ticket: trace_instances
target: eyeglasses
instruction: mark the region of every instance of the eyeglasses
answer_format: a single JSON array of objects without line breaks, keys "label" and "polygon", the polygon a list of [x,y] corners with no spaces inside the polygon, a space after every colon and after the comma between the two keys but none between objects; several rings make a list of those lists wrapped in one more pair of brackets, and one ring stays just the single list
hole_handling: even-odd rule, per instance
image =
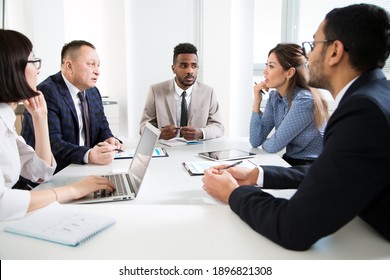
[{"label": "eyeglasses", "polygon": [[323,40],[321,41],[308,41],[302,42],[302,48],[301,46],[304,56],[307,58],[309,52],[311,52],[314,48],[316,43],[331,43],[337,40]]},{"label": "eyeglasses", "polygon": [[33,60],[28,60],[27,63],[33,63],[35,68],[38,69],[42,68],[41,67],[42,61],[40,58],[36,58]]}]

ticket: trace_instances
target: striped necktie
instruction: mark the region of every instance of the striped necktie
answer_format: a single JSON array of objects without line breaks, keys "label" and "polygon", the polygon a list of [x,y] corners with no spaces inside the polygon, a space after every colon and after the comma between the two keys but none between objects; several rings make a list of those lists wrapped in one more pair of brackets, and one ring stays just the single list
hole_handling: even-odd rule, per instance
[{"label": "striped necktie", "polygon": [[89,147],[91,146],[90,129],[89,120],[87,110],[87,105],[85,97],[83,92],[80,92],[77,94],[80,100],[81,107],[81,111],[83,124],[83,130],[82,128],[85,137],[85,141],[84,145]]}]

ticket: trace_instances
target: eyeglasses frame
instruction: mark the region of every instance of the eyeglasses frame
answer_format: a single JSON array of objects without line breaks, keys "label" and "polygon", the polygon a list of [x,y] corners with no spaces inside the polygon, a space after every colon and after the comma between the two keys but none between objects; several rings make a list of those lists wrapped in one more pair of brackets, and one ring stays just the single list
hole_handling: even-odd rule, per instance
[{"label": "eyeglasses frame", "polygon": [[[40,58],[34,58],[34,60],[28,60],[27,63],[33,63],[34,66],[37,70],[41,68],[42,63],[42,59]],[[38,64],[38,65],[35,64],[39,63]]]},{"label": "eyeglasses frame", "polygon": [[315,43],[322,43],[326,44],[328,43],[332,43],[337,40],[336,39],[333,39],[329,40],[323,40],[305,41],[301,43],[301,48],[303,53],[306,58],[308,58],[308,53],[306,53],[305,46],[305,44],[308,44],[310,47],[310,52],[313,51],[314,47],[315,47]]}]

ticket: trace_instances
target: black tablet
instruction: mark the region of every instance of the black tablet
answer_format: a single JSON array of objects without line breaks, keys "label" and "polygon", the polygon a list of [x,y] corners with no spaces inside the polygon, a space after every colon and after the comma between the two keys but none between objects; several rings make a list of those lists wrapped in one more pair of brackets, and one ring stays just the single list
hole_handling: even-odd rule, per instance
[{"label": "black tablet", "polygon": [[198,153],[199,156],[207,159],[216,161],[223,160],[232,160],[243,159],[253,157],[257,155],[257,154],[240,150],[233,149],[230,149],[226,150],[222,150]]}]

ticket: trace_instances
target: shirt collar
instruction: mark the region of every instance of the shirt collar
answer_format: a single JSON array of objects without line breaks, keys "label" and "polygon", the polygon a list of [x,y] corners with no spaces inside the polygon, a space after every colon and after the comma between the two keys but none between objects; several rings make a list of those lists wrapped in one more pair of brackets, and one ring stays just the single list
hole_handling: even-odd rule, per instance
[{"label": "shirt collar", "polygon": [[352,80],[342,88],[342,89],[337,95],[335,99],[335,108],[337,108],[339,104],[339,103],[345,94],[348,89],[352,84],[359,76],[357,77]]},{"label": "shirt collar", "polygon": [[81,91],[70,82],[67,80],[65,76],[61,73],[62,76],[64,80],[66,85],[72,96],[77,96],[78,92],[79,92]]},{"label": "shirt collar", "polygon": [[193,85],[191,85],[188,89],[184,90],[178,86],[175,79],[174,80],[174,85],[175,91],[180,97],[181,95],[185,90],[187,94],[187,96],[190,96],[192,92],[193,88]]}]

